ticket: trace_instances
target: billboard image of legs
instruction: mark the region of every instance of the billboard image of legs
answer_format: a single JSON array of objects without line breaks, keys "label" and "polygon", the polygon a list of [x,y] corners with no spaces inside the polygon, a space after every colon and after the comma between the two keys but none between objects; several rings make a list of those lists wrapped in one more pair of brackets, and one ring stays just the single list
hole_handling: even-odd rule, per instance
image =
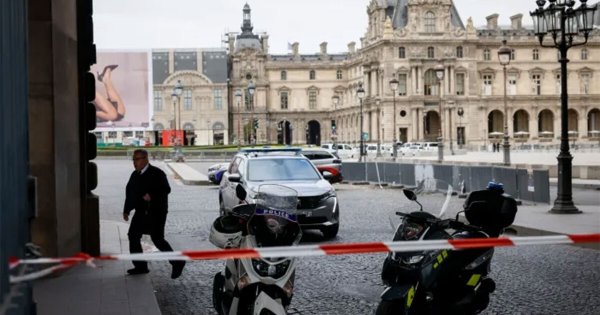
[{"label": "billboard image of legs", "polygon": [[147,127],[149,122],[149,54],[145,52],[97,52],[97,64],[90,69],[96,78],[96,93],[95,100],[97,128],[108,127]]}]

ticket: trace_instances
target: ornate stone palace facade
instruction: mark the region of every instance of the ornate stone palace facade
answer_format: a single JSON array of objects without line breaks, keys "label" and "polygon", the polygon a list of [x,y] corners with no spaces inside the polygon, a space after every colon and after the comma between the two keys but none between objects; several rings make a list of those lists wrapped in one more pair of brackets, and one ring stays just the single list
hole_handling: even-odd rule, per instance
[{"label": "ornate stone palace facade", "polygon": [[[354,42],[348,44],[348,52],[333,55],[327,51],[327,43],[322,43],[318,54],[305,55],[298,52],[298,43],[293,43],[292,54],[282,55],[269,54],[268,36],[253,34],[250,6],[244,6],[242,34],[229,36],[229,131],[232,139],[239,137],[248,143],[253,136],[257,143],[317,144],[332,141],[335,136],[338,142],[359,142],[361,108],[364,119],[363,131],[368,133],[368,142],[392,143],[395,129],[399,141],[435,141],[441,131],[445,144],[479,146],[500,141],[504,126],[504,115],[508,115],[508,129],[512,144],[558,144],[560,131],[560,72],[556,49],[541,48],[531,29],[523,27],[521,14],[510,17],[510,26],[500,26],[497,13],[487,17],[487,27],[475,28],[470,17],[465,25],[451,0],[371,0],[367,8],[369,25],[358,50]],[[600,32],[596,30],[586,46],[572,48],[569,52],[569,134],[578,144],[600,141]],[[497,51],[504,39],[513,50],[512,59],[507,69],[507,113],[504,109],[503,69],[498,60]],[[366,93],[361,106],[356,92],[361,83]],[[439,83],[434,70],[436,66],[444,69],[444,78]],[[394,97],[389,82],[398,79],[399,85]],[[258,118],[258,129],[253,133],[251,122]],[[251,95],[248,89],[251,81],[256,91]],[[336,106],[332,100],[335,94],[340,100]],[[237,91],[241,92],[241,98],[235,97]]]}]

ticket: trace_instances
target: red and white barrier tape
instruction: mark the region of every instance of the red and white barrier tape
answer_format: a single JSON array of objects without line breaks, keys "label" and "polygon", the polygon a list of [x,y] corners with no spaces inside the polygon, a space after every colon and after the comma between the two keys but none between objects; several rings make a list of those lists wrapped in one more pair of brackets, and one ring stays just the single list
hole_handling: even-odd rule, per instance
[{"label": "red and white barrier tape", "polygon": [[228,249],[166,252],[112,255],[93,257],[83,253],[67,258],[45,258],[16,260],[11,258],[10,265],[11,270],[20,265],[47,264],[61,264],[56,266],[36,272],[40,275],[33,278],[33,274],[28,274],[21,279],[11,278],[11,283],[36,279],[46,275],[57,270],[66,268],[82,262],[93,266],[93,260],[136,260],[153,261],[176,260],[205,260],[243,258],[305,257],[310,256],[318,256],[402,252],[449,249],[454,250],[495,247],[588,243],[600,243],[600,233],[593,234],[565,235],[522,237],[481,238],[467,239],[385,242],[312,245],[277,247],[269,247],[245,249]]}]

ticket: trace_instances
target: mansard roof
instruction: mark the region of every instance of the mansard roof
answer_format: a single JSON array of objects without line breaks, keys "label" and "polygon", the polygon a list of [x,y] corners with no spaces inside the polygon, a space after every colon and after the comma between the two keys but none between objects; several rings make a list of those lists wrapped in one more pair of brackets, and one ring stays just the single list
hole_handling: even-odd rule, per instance
[{"label": "mansard roof", "polygon": [[[378,4],[386,9],[387,16],[391,18],[392,22],[393,28],[396,29],[404,28],[408,23],[408,6],[409,0],[378,0]],[[452,25],[458,27],[465,28],[461,18],[456,8],[452,2],[451,13],[450,11]]]}]

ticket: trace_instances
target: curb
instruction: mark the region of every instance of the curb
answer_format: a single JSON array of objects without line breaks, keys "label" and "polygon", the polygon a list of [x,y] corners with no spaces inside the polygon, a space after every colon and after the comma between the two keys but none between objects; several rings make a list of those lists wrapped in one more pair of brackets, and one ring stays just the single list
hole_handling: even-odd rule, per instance
[{"label": "curb", "polygon": [[[516,236],[541,236],[558,235],[562,234],[545,230],[516,225],[509,226],[516,231]],[[583,248],[596,250],[600,250],[600,243],[578,243],[576,244],[569,244],[569,246],[574,246]]]},{"label": "curb", "polygon": [[165,163],[173,173],[177,179],[179,179],[184,185],[205,186],[209,186],[213,184],[208,180],[191,180],[183,178],[169,163]]}]

